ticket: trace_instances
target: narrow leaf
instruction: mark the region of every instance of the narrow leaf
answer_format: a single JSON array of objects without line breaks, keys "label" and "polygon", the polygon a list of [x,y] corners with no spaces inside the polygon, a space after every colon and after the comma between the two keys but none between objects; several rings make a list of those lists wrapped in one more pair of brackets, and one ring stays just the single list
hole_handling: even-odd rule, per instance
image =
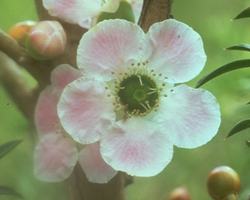
[{"label": "narrow leaf", "polygon": [[247,146],[250,147],[250,140],[247,140],[246,143]]},{"label": "narrow leaf", "polygon": [[227,136],[228,137],[229,137],[236,134],[237,133],[248,128],[250,128],[250,119],[245,119],[247,120],[243,120],[237,123],[231,130]]},{"label": "narrow leaf", "polygon": [[3,157],[16,147],[21,141],[22,140],[14,140],[12,141],[11,141],[1,145],[0,148],[0,159]]},{"label": "narrow leaf", "polygon": [[250,67],[250,59],[246,59],[244,60],[240,60],[234,61],[230,63],[224,65],[211,72],[211,73],[207,75],[198,81],[196,88],[197,88],[211,80],[225,73],[235,70],[239,69],[244,68]]},{"label": "narrow leaf", "polygon": [[250,7],[248,7],[248,8],[244,10],[233,19],[236,19],[246,18],[250,17]]},{"label": "narrow leaf", "polygon": [[250,51],[250,44],[238,44],[240,45],[236,45],[226,48],[226,50],[235,50],[246,51]]},{"label": "narrow leaf", "polygon": [[10,188],[6,186],[0,186],[0,195],[10,195],[15,196],[21,198],[22,198],[22,196],[11,188]]}]

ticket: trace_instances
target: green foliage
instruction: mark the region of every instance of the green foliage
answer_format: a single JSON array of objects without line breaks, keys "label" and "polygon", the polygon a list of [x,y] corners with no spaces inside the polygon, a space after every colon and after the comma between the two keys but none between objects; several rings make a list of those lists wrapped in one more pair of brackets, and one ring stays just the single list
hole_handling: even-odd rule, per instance
[{"label": "green foliage", "polygon": [[6,155],[12,150],[19,144],[21,143],[21,140],[15,140],[11,141],[1,145],[0,148],[0,159]]},{"label": "green foliage", "polygon": [[239,19],[246,18],[250,17],[250,7],[248,7],[248,8],[244,10],[233,19]]},{"label": "green foliage", "polygon": [[246,129],[250,128],[250,119],[245,119],[247,120],[243,120],[237,123],[230,131],[227,136],[228,137],[230,137]]},{"label": "green foliage", "polygon": [[218,68],[207,75],[198,81],[196,88],[197,88],[219,76],[231,71],[250,67],[250,59],[243,59],[245,60],[240,60],[234,61],[230,63],[224,65]]},{"label": "green foliage", "polygon": [[100,22],[107,19],[124,19],[133,22],[135,22],[135,19],[131,5],[126,1],[121,1],[120,5],[118,9],[115,13],[109,13],[105,12],[101,13],[99,17],[98,18],[97,22]]},{"label": "green foliage", "polygon": [[[18,145],[21,143],[21,140],[15,140],[11,141],[1,145],[0,148],[0,159],[7,155],[10,152]],[[0,186],[0,195],[10,195],[18,197],[22,198],[21,197],[21,195],[11,188],[10,188],[6,186]]]},{"label": "green foliage", "polygon": [[23,197],[18,193],[12,189],[6,186],[0,186],[0,195],[10,195],[15,196],[21,198]]},{"label": "green foliage", "polygon": [[226,48],[228,50],[235,50],[246,51],[250,51],[250,44],[238,44],[240,45],[236,45]]}]

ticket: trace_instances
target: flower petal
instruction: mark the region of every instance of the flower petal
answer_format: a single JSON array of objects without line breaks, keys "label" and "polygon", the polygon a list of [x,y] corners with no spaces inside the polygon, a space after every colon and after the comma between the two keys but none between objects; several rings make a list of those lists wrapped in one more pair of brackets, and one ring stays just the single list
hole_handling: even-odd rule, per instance
[{"label": "flower petal", "polygon": [[117,122],[117,126],[110,130],[110,133],[104,136],[104,137],[101,141],[101,153],[104,160],[111,166],[116,170],[123,171],[131,175],[140,176],[153,176],[161,172],[167,164],[171,161],[173,152],[173,146],[167,137],[167,134],[163,133],[160,128],[153,124],[149,121],[146,121],[140,118],[134,118],[128,120],[124,122]]},{"label": "flower petal", "polygon": [[92,143],[98,141],[105,128],[109,125],[110,121],[115,120],[115,114],[113,111],[113,107],[111,99],[108,98],[105,89],[105,85],[93,80],[86,80],[85,78],[81,78],[74,81],[68,85],[67,85],[62,94],[58,104],[58,115],[64,128],[75,141],[85,144]]},{"label": "flower petal", "polygon": [[95,183],[106,183],[112,179],[117,173],[114,169],[107,164],[102,158],[100,154],[100,148],[99,143],[94,143],[96,144],[90,144],[85,147],[80,151],[79,156],[79,162],[89,181]]},{"label": "flower petal", "polygon": [[77,62],[79,68],[84,68],[91,75],[96,77],[98,76],[104,78],[108,80],[112,79],[111,72],[116,72],[118,73],[123,72],[127,69],[129,61],[144,61],[149,55],[151,49],[145,47],[150,47],[148,40],[146,40],[144,32],[140,28],[140,27],[128,21],[119,19],[113,20],[106,20],[99,23],[94,27],[82,36],[77,52]]},{"label": "flower petal", "polygon": [[35,121],[36,129],[40,135],[52,133],[58,132],[57,131],[60,126],[59,120],[57,116],[57,112],[56,108],[59,97],[59,91],[55,89],[51,86],[49,86],[43,90],[40,94],[36,107],[35,112]]},{"label": "flower petal", "polygon": [[194,89],[184,85],[179,85],[172,90],[168,95],[160,104],[158,116],[156,115],[158,119],[158,123],[162,123],[168,134],[170,139],[176,146],[186,148],[194,148],[202,145],[206,143],[212,139],[216,134],[218,130],[220,123],[220,111],[219,106],[214,96],[209,92],[205,90],[201,89]]},{"label": "flower petal", "polygon": [[153,45],[154,51],[150,60],[149,65],[153,68],[162,73],[169,78],[169,82],[176,83],[182,83],[190,80],[197,76],[203,68],[205,64],[206,60],[206,55],[204,51],[203,44],[202,40],[199,34],[192,29],[192,28],[185,24],[173,19],[169,19],[162,22],[153,24],[149,29],[148,35]]},{"label": "flower petal", "polygon": [[135,19],[136,24],[139,20],[141,13],[143,5],[143,0],[126,0],[130,3],[131,3],[133,11],[135,18]]},{"label": "flower petal", "polygon": [[34,158],[35,164],[34,172],[37,177],[41,180],[51,182],[57,182],[62,181],[69,177],[73,170],[76,163],[78,159],[78,155],[77,150],[72,141],[59,134],[49,134],[42,137],[39,142],[35,149],[35,154]]},{"label": "flower petal", "polygon": [[75,69],[69,65],[64,64],[57,67],[52,71],[51,76],[52,86],[49,86],[44,89],[41,93],[38,100],[35,111],[35,123],[37,130],[39,134],[44,134],[51,133],[62,132],[60,123],[57,114],[57,109],[56,109],[60,94],[65,85],[74,80],[78,78],[81,74],[79,70]]},{"label": "flower petal", "polygon": [[101,0],[90,0],[92,1],[86,0],[43,0],[43,4],[46,9],[48,10],[50,15],[58,17],[63,20],[70,23],[77,24],[85,28],[90,28],[91,24],[91,18],[96,16],[101,10]]},{"label": "flower petal", "polygon": [[54,69],[51,74],[51,79],[52,85],[58,88],[59,89],[63,89],[66,85],[75,80],[81,77],[82,75],[81,71],[76,69],[71,66],[67,64],[61,64]]}]

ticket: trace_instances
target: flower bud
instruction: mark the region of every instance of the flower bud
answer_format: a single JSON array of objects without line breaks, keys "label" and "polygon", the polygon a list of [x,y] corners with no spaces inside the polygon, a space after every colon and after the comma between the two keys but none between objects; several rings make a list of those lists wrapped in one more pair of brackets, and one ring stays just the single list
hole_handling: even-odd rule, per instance
[{"label": "flower bud", "polygon": [[25,41],[29,32],[31,29],[36,23],[35,21],[28,20],[26,21],[20,22],[14,25],[10,28],[8,34],[9,32],[9,35],[15,39],[20,45],[24,46]]},{"label": "flower bud", "polygon": [[207,185],[208,191],[211,197],[216,200],[220,200],[233,199],[233,196],[239,192],[240,188],[240,179],[237,173],[231,168],[227,166],[219,166],[212,170],[209,175],[207,181]]},{"label": "flower bud", "polygon": [[40,60],[46,60],[51,59],[60,55],[64,52],[66,45],[66,34],[62,26],[59,22],[55,21],[41,21],[36,24],[30,31],[27,38],[26,45],[28,52],[33,58]]},{"label": "flower bud", "polygon": [[169,196],[169,200],[191,200],[190,196],[186,188],[184,187],[179,187],[177,188],[176,188],[171,192]]}]

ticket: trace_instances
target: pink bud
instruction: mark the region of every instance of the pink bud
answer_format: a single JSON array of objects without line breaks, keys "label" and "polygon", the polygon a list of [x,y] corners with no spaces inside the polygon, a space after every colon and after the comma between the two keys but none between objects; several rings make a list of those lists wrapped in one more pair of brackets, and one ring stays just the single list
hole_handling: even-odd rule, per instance
[{"label": "pink bud", "polygon": [[64,53],[64,52],[66,45],[66,34],[62,26],[59,22],[55,21],[41,21],[36,24],[30,31],[28,35],[26,46],[28,51],[33,58],[40,60],[44,60],[51,59]]},{"label": "pink bud", "polygon": [[212,170],[209,175],[207,181],[207,185],[208,191],[212,198],[216,200],[233,199],[232,197],[239,193],[240,187],[240,179],[237,173],[231,168],[227,166],[219,166]]},{"label": "pink bud", "polygon": [[176,188],[170,193],[169,200],[191,200],[190,196],[186,188],[184,187],[180,187]]}]

